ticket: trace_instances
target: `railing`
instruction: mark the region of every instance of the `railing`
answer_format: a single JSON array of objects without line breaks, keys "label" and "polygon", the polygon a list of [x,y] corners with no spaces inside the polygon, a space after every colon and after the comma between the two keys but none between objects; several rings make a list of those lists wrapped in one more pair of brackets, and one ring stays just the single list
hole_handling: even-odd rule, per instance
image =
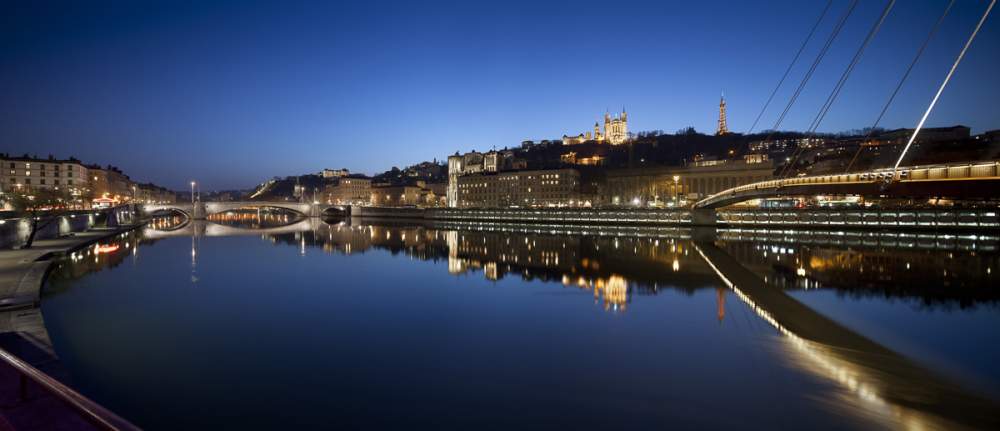
[{"label": "railing", "polygon": [[428,210],[427,217],[433,220],[514,222],[543,223],[602,224],[636,223],[641,224],[688,224],[692,222],[691,211],[684,209],[612,209],[608,208],[590,209],[490,209],[481,208],[477,209],[440,209]]},{"label": "railing", "polygon": [[860,173],[810,176],[770,180],[734,187],[709,196],[695,204],[696,207],[703,207],[732,197],[739,194],[754,191],[759,193],[790,186],[815,185],[852,184],[899,181],[904,182],[935,181],[1000,177],[1000,160],[986,163],[968,163],[947,165],[903,167],[894,170],[889,168]]},{"label": "railing", "polygon": [[27,399],[28,378],[32,380],[52,395],[64,402],[89,422],[99,428],[109,430],[140,430],[138,427],[58,381],[5,350],[0,349],[0,358],[17,371],[20,377],[19,389],[21,400]]},{"label": "railing", "polygon": [[731,226],[758,226],[777,225],[847,227],[878,227],[928,229],[951,228],[965,229],[970,228],[979,228],[996,229],[1000,228],[1000,212],[995,209],[973,209],[745,209],[723,210],[718,212],[719,222]]}]

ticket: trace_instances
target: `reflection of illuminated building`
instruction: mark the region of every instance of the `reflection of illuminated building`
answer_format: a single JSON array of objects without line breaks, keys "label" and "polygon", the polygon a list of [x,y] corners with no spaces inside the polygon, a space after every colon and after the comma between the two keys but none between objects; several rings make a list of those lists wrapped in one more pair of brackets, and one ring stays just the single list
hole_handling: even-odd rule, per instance
[{"label": "reflection of illuminated building", "polygon": [[458,258],[458,231],[450,231],[445,234],[448,251],[448,269],[450,274],[460,274],[466,272],[464,261]]},{"label": "reflection of illuminated building", "polygon": [[[754,232],[734,230],[722,233],[721,247],[770,284],[783,288],[807,289],[834,288],[864,295],[893,296],[919,299],[925,305],[950,302],[965,303],[980,300],[996,301],[996,295],[987,289],[961,289],[957,287],[992,284],[990,269],[1000,265],[1000,255],[982,252],[996,249],[996,243],[980,236],[978,243],[964,244],[957,235],[917,235],[907,236],[874,232],[810,232],[807,236],[789,235],[786,231]],[[948,253],[928,253],[927,249],[955,250]]]},{"label": "reflection of illuminated building", "polygon": [[598,279],[594,287],[595,299],[599,292],[603,297],[604,309],[624,310],[628,301],[628,283],[621,275],[611,275],[605,283],[602,279]]},{"label": "reflection of illuminated building", "polygon": [[[381,249],[425,260],[446,260],[448,273],[456,275],[482,271],[484,279],[495,281],[512,274],[525,280],[560,281],[566,286],[592,291],[601,307],[610,311],[625,311],[634,294],[656,294],[659,281],[675,289],[692,291],[707,286],[710,274],[689,257],[686,245],[669,238],[534,234],[506,231],[442,230],[421,227],[359,226],[320,223],[314,230],[295,235],[287,234],[267,235],[275,242],[298,247],[319,247],[327,253],[362,253],[370,249]],[[686,269],[684,273],[671,271],[682,266]]]},{"label": "reflection of illuminated building", "polygon": [[484,274],[487,279],[495,281],[499,279],[499,274],[496,262],[487,262],[484,266]]}]

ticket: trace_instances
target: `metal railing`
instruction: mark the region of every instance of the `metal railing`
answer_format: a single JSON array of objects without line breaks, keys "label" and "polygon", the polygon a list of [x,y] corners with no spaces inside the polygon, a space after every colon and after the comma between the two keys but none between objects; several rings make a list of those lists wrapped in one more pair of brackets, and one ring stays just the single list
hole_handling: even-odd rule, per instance
[{"label": "metal railing", "polygon": [[5,350],[0,349],[0,358],[19,373],[19,383],[20,399],[24,401],[27,397],[28,379],[32,380],[48,392],[65,403],[75,411],[83,418],[98,428],[108,430],[141,430],[128,421],[58,381]]},{"label": "metal railing", "polygon": [[733,209],[717,211],[719,222],[732,226],[746,225],[757,226],[776,225],[858,227],[926,228],[982,228],[995,229],[1000,228],[1000,212],[995,209],[882,209],[875,208],[861,209],[818,209]]},{"label": "metal railing", "polygon": [[858,173],[809,176],[770,180],[737,186],[709,196],[694,205],[698,208],[713,204],[733,197],[740,194],[751,192],[758,194],[791,186],[816,185],[851,184],[885,182],[910,182],[978,179],[1000,177],[1000,160],[982,163],[970,163],[924,166],[903,167],[896,169],[887,168]]}]

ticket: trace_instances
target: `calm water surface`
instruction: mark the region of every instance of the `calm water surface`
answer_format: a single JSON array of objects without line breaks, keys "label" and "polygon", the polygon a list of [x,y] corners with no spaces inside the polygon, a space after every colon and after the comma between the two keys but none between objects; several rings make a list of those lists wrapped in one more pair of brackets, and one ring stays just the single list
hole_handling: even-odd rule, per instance
[{"label": "calm water surface", "polygon": [[[982,427],[996,425],[1000,393],[1000,311],[994,273],[998,266],[997,238],[875,233],[721,231],[714,238],[686,230],[489,225],[385,226],[356,219],[346,223],[231,218],[176,227],[168,219],[61,260],[45,288],[42,311],[53,347],[71,377],[70,385],[147,429],[234,428],[523,428],[648,429],[652,428],[869,429]],[[789,298],[803,309],[781,305]]]}]

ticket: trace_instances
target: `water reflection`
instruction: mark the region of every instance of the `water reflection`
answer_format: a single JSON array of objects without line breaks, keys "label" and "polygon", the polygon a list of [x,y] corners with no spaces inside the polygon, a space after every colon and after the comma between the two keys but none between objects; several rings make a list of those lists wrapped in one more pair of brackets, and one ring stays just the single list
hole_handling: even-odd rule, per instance
[{"label": "water reflection", "polygon": [[699,254],[725,284],[757,315],[780,333],[789,353],[788,359],[793,365],[837,382],[845,393],[838,398],[840,402],[828,400],[835,408],[858,414],[892,428],[921,429],[995,428],[1000,422],[996,412],[1000,405],[995,401],[970,392],[935,373],[812,310],[779,291],[772,289],[734,258],[712,243],[702,242],[694,244]]},{"label": "water reflection", "polygon": [[956,235],[945,233],[905,233],[883,232],[765,231],[728,230],[720,232],[720,247],[756,273],[770,285],[785,289],[834,289],[843,294],[855,297],[883,297],[911,300],[925,310],[995,306],[1000,298],[993,269],[1000,265],[999,238],[993,235]]},{"label": "water reflection", "polygon": [[[627,227],[623,228],[464,223],[438,223],[421,226],[412,225],[329,223],[285,213],[259,214],[257,210],[222,214],[209,222],[188,223],[181,217],[154,220],[143,232],[143,239],[192,236],[192,271],[196,265],[196,238],[207,236],[258,235],[270,243],[293,245],[303,254],[314,248],[329,253],[348,255],[376,249],[424,260],[447,260],[452,275],[481,272],[486,279],[496,281],[512,275],[524,279],[556,282],[594,292],[595,300],[610,311],[626,311],[631,294],[655,294],[665,279],[685,290],[705,282],[710,273],[690,251],[690,229]],[[944,233],[914,234],[883,232],[732,230],[719,230],[717,245],[773,287],[796,290],[834,289],[845,295],[901,298],[916,301],[924,310],[1000,305],[1000,290],[996,289],[993,269],[1000,265],[1000,237],[984,235],[955,235]]]},{"label": "water reflection", "polygon": [[254,229],[275,227],[288,225],[300,220],[302,216],[294,212],[280,208],[264,207],[259,207],[255,208],[239,209],[207,215],[206,219],[211,222],[220,225]]},{"label": "water reflection", "polygon": [[[154,223],[143,231],[126,234],[75,255],[52,275],[58,280],[80,278],[84,273],[117,267],[128,256],[137,256],[139,248],[169,237],[191,237],[191,283],[196,283],[197,250],[203,237],[253,235],[270,244],[294,247],[300,255],[325,254],[350,256],[378,250],[415,259],[442,263],[439,272],[461,277],[480,273],[487,282],[498,283],[507,278],[543,282],[592,293],[596,309],[631,316],[645,297],[671,291],[689,294],[702,290],[714,296],[715,307],[702,311],[720,324],[746,309],[780,336],[782,357],[791,367],[831,383],[833,387],[819,399],[830,408],[893,428],[955,429],[963,426],[997,427],[996,401],[972,393],[921,364],[920,358],[906,358],[789,298],[785,290],[835,289],[849,294],[913,298],[929,309],[959,305],[961,309],[996,304],[1000,294],[991,285],[992,270],[997,264],[997,237],[961,237],[945,234],[909,235],[873,232],[862,233],[723,230],[705,239],[702,233],[672,228],[627,228],[470,224],[386,225],[339,223],[333,224],[308,219],[266,227],[258,219],[246,225],[194,222],[180,226]],[[736,307],[726,301],[730,291],[737,298]],[[995,346],[983,353],[995,356]]]}]

